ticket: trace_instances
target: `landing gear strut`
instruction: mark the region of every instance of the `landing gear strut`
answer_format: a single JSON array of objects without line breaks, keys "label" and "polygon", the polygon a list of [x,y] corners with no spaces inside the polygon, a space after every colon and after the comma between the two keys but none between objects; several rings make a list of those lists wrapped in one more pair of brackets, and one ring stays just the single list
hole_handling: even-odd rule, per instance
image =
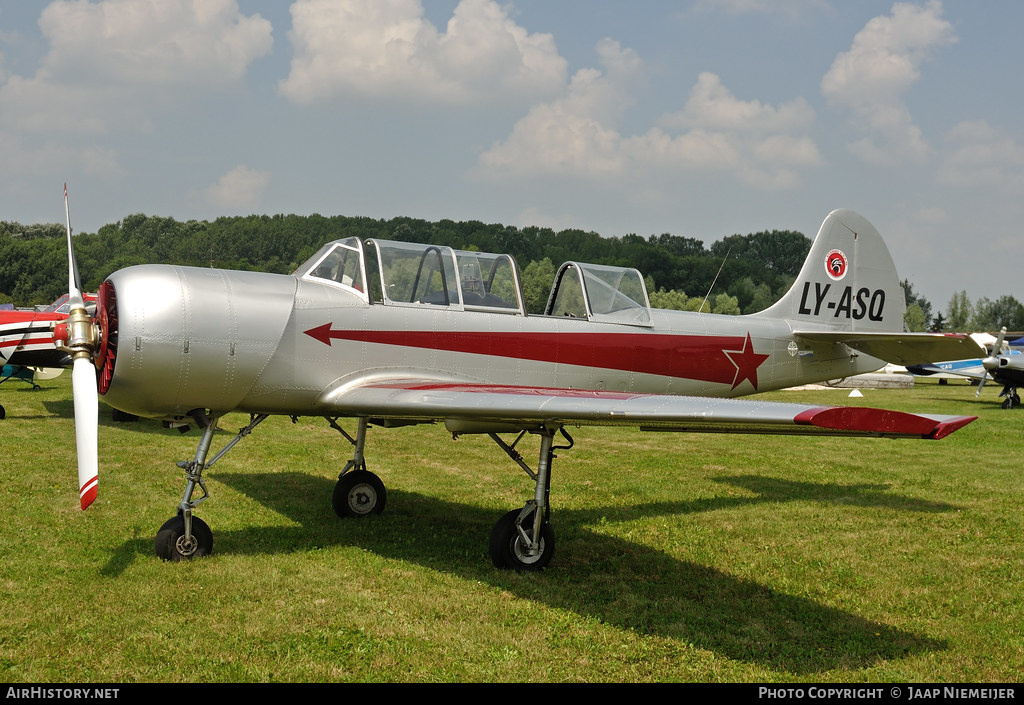
[{"label": "landing gear strut", "polygon": [[358,518],[382,513],[386,504],[387,494],[385,486],[378,476],[367,470],[364,452],[368,419],[364,417],[359,419],[356,436],[354,439],[338,425],[334,419],[328,419],[328,423],[354,445],[354,457],[346,463],[340,475],[332,496],[332,505],[335,512],[341,518],[354,517]]},{"label": "landing gear strut", "polygon": [[1001,405],[1003,409],[1011,409],[1021,407],[1021,399],[1016,388],[1007,386],[1004,390],[1001,396],[1005,397]]},{"label": "landing gear strut", "polygon": [[[158,532],[154,543],[156,555],[163,560],[175,561],[190,560],[212,553],[213,539],[212,532],[207,524],[193,514],[196,507],[210,497],[202,477],[203,471],[211,467],[243,438],[269,416],[264,414],[250,416],[250,422],[207,463],[207,458],[220,415],[215,413],[208,416],[204,411],[197,410],[189,414],[203,430],[193,461],[178,462],[178,466],[185,470],[187,482],[185,491],[176,516],[165,522]],[[194,495],[197,487],[201,490],[202,496],[195,500]]]},{"label": "landing gear strut", "polygon": [[[554,533],[550,521],[550,508],[549,499],[552,461],[555,457],[554,450],[572,448],[573,439],[560,427],[539,429],[541,443],[537,471],[532,472],[514,446],[525,436],[525,430],[510,446],[494,433],[488,434],[535,482],[535,495],[522,509],[509,511],[496,524],[490,537],[490,555],[495,568],[522,571],[538,571],[547,566],[553,556],[555,545]],[[553,441],[556,433],[561,433],[570,444],[566,446],[554,446]]]}]

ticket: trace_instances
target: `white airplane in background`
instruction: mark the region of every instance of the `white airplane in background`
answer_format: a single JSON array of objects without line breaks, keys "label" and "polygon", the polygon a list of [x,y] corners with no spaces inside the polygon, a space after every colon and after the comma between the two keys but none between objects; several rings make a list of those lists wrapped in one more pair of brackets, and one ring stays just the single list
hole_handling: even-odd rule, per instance
[{"label": "white airplane in background", "polygon": [[[133,266],[111,274],[100,286],[96,317],[87,314],[80,297],[68,218],[69,286],[74,304],[67,326],[58,326],[57,336],[72,355],[81,505],[85,509],[97,495],[96,417],[98,392],[115,410],[173,422],[193,420],[203,429],[193,460],[179,464],[186,472],[186,488],[177,513],[156,534],[156,554],[177,561],[211,553],[213,534],[194,509],[209,497],[202,474],[269,415],[322,416],[354,445],[354,455],[341,472],[332,499],[338,516],[363,516],[382,511],[386,502],[386,486],[365,467],[367,428],[441,422],[452,434],[486,433],[534,480],[534,498],[503,516],[491,534],[490,553],[496,567],[538,571],[549,563],[556,543],[549,518],[552,450],[571,446],[567,425],[627,425],[647,430],[939,439],[971,422],[976,417],[902,413],[888,410],[722,399],[877,370],[885,360],[905,364],[978,355],[976,343],[966,336],[903,333],[904,295],[889,253],[874,226],[848,209],[826,217],[793,288],[767,311],[739,317],[650,309],[642,276],[634,269],[566,262],[557,273],[544,315],[526,315],[516,263],[508,255],[458,251],[443,246],[348,238],[326,244],[291,276],[166,265]],[[249,412],[251,422],[219,452],[209,458],[217,420],[228,412]],[[537,467],[531,469],[515,447],[529,433],[540,437]],[[355,419],[355,436],[342,430],[338,418]],[[569,446],[555,446],[556,435],[568,440]],[[510,444],[500,434],[519,434]]]},{"label": "white airplane in background", "polygon": [[[929,375],[953,375],[977,381],[978,385],[975,397],[978,398],[987,380],[991,379],[1004,386],[998,397],[1003,399],[1002,408],[1009,409],[1020,407],[1021,401],[1018,391],[1024,384],[1024,354],[1004,345],[1006,329],[1004,326],[998,336],[992,338],[992,343],[986,355],[981,358],[909,366],[907,370],[914,374]],[[984,339],[975,334],[971,334],[979,343],[985,345]],[[985,334],[985,338],[992,337]]]}]

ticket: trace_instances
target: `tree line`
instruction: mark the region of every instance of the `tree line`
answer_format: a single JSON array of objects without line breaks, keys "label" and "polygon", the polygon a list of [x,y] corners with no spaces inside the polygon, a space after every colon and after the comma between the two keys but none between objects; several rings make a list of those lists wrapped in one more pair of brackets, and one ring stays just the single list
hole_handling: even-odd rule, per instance
[{"label": "tree line", "polygon": [[[290,215],[225,217],[210,221],[180,221],[170,218],[136,214],[100,228],[98,232],[74,235],[75,251],[84,287],[93,291],[112,271],[135,264],[161,263],[289,273],[314,254],[325,242],[352,236],[444,245],[459,249],[509,253],[519,262],[530,311],[542,311],[557,266],[567,260],[636,268],[645,276],[653,306],[682,308],[699,306],[710,292],[705,311],[717,308],[726,313],[752,312],[767,307],[789,288],[810,248],[810,240],[796,231],[775,231],[727,237],[706,249],[701,239],[665,234],[645,238],[634,234],[618,238],[605,238],[594,232],[572,229],[559,231],[538,227],[520,228],[474,221],[429,221],[403,217],[381,220],[363,217]],[[29,225],[0,221],[0,301],[25,306],[51,302],[66,289],[65,227],[57,224]]]},{"label": "tree line", "polygon": [[[343,216],[256,215],[218,218],[212,221],[178,221],[172,218],[134,214],[94,232],[74,235],[75,251],[84,288],[94,291],[108,274],[127,266],[149,262],[285,273],[293,271],[328,241],[347,237],[372,238],[444,245],[459,249],[510,253],[520,265],[528,311],[542,312],[557,266],[566,260],[637,268],[644,276],[653,307],[732,314],[751,313],[768,307],[790,288],[810,249],[811,240],[801,233],[785,229],[727,236],[706,247],[700,239],[670,234],[605,237],[591,231],[510,226],[472,221],[433,221],[404,217],[385,219]],[[57,224],[24,225],[0,220],[0,303],[28,306],[49,303],[66,292],[65,226]],[[1024,331],[1024,307],[1012,297],[971,303],[963,292],[955,296],[945,314],[932,315],[932,305],[903,281],[908,305],[907,325],[912,330],[967,330],[996,329],[1002,325]]]}]

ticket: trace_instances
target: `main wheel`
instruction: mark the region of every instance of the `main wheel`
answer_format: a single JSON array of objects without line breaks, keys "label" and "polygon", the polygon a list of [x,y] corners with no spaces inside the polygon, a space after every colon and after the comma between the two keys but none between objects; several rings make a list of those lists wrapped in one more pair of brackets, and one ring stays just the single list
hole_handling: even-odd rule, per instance
[{"label": "main wheel", "polygon": [[0,420],[4,419],[6,415],[6,411],[2,405],[0,405]]},{"label": "main wheel", "polygon": [[1015,408],[1020,406],[1021,404],[1020,396],[1016,394],[1011,394],[1006,397],[1002,404],[1002,409],[1010,409]]},{"label": "main wheel", "polygon": [[340,517],[362,517],[373,513],[380,514],[384,510],[387,496],[386,489],[382,481],[374,474],[365,470],[356,470],[343,475],[339,480],[333,493],[332,503],[335,513]]},{"label": "main wheel", "polygon": [[185,532],[184,516],[180,514],[164,523],[158,532],[155,541],[155,551],[157,556],[163,560],[174,561],[189,560],[208,555],[212,552],[213,539],[212,532],[207,524],[196,516],[191,517],[191,538],[186,541]]},{"label": "main wheel", "polygon": [[[540,571],[550,562],[553,555],[555,543],[553,529],[547,521],[542,522],[538,550],[531,551],[519,532],[515,523],[521,510],[512,510],[500,518],[492,532],[490,542],[490,554],[495,567],[501,569],[510,569],[518,571]],[[529,534],[533,529],[533,513],[522,520],[523,529]]]}]

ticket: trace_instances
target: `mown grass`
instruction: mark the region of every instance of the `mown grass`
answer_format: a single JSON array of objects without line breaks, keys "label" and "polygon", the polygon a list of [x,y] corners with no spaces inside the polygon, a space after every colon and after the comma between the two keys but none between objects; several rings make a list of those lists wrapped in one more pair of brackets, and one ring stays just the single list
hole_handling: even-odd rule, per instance
[{"label": "mown grass", "polygon": [[[972,387],[919,382],[914,390],[865,390],[861,400],[839,390],[780,391],[762,397],[980,416],[979,420],[940,442],[644,433],[629,429],[571,428],[577,445],[555,460],[552,498],[557,547],[551,567],[536,575],[494,570],[487,554],[488,533],[499,516],[533,494],[530,480],[484,436],[453,439],[440,427],[371,429],[367,457],[390,490],[385,514],[360,521],[339,520],[330,509],[330,493],[351,447],[320,419],[270,419],[206,475],[213,498],[198,511],[214,530],[214,556],[188,564],[165,564],[152,555],[155,530],[173,513],[185,484],[175,461],[192,458],[198,434],[163,430],[157,423],[114,424],[102,409],[100,498],[87,513],[78,510],[69,374],[37,391],[7,383],[0,390],[9,417],[0,423],[5,530],[1,534],[0,680],[8,682],[367,681],[870,681],[874,682],[1017,681],[1024,670],[1024,538],[1021,412],[1000,410],[992,388],[976,401]],[[233,414],[222,420],[219,446],[248,420]]]}]

